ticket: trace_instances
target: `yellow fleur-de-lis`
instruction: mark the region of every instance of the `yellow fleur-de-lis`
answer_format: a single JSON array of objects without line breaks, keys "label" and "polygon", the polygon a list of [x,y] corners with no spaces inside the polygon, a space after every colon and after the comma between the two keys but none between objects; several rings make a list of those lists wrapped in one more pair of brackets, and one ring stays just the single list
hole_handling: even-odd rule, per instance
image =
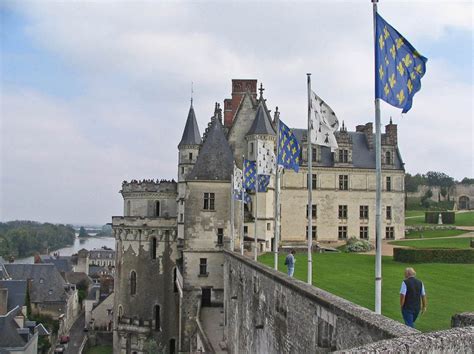
[{"label": "yellow fleur-de-lis", "polygon": [[391,76],[389,79],[389,83],[391,88],[393,88],[394,87],[396,83],[395,75],[393,72]]},{"label": "yellow fleur-de-lis", "polygon": [[405,69],[403,65],[402,66],[402,62],[399,62],[397,66],[397,70],[398,70],[401,76],[403,76],[405,71]]},{"label": "yellow fleur-de-lis", "polygon": [[296,152],[296,148],[294,147],[293,147],[292,152],[293,156]]},{"label": "yellow fleur-de-lis", "polygon": [[387,97],[390,91],[389,86],[386,82],[384,89],[385,94]]},{"label": "yellow fleur-de-lis", "polygon": [[385,42],[384,41],[383,35],[381,34],[379,38],[379,43],[380,49],[383,49],[384,47]]},{"label": "yellow fleur-de-lis", "polygon": [[409,93],[410,95],[413,89],[413,85],[410,79],[409,78],[407,82],[407,86]]},{"label": "yellow fleur-de-lis", "polygon": [[402,60],[406,67],[409,67],[413,62],[411,57],[410,54],[406,54],[406,55]]},{"label": "yellow fleur-de-lis", "polygon": [[403,100],[404,102],[405,96],[403,89],[401,89],[399,93],[399,94],[396,95],[397,98],[399,102],[399,104],[402,104]]},{"label": "yellow fleur-de-lis", "polygon": [[393,59],[395,59],[396,53],[395,45],[392,45],[391,49],[390,47],[390,51],[392,55]]},{"label": "yellow fleur-de-lis", "polygon": [[299,157],[296,157],[295,160],[296,163],[299,163]]},{"label": "yellow fleur-de-lis", "polygon": [[416,79],[416,74],[413,70],[410,74],[411,79],[414,80]]},{"label": "yellow fleur-de-lis", "polygon": [[384,72],[382,65],[380,65],[379,70],[379,74],[381,81],[383,78],[385,73]]},{"label": "yellow fleur-de-lis", "polygon": [[403,45],[404,43],[403,38],[400,37],[396,39],[396,43],[397,49],[400,49]]},{"label": "yellow fleur-de-lis", "polygon": [[389,36],[389,32],[387,28],[387,26],[385,26],[383,30],[384,32],[384,39],[387,39]]},{"label": "yellow fleur-de-lis", "polygon": [[422,66],[423,65],[419,64],[414,68],[417,73],[421,75],[422,73]]},{"label": "yellow fleur-de-lis", "polygon": [[387,56],[385,56],[385,65],[388,66],[389,65],[389,61]]}]

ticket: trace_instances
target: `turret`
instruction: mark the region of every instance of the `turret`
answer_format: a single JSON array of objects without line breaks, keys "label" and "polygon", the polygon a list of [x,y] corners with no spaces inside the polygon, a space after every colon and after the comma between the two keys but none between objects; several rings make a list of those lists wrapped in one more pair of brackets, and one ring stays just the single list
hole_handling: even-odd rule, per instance
[{"label": "turret", "polygon": [[188,174],[192,169],[197,159],[201,142],[201,137],[193,106],[191,100],[191,104],[186,123],[180,143],[178,145],[179,154],[178,163],[178,182],[183,182]]}]

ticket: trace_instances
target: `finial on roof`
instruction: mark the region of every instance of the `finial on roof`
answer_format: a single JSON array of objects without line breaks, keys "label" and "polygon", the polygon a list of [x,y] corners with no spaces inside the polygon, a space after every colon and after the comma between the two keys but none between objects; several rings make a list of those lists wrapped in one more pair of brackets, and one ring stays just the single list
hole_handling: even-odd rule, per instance
[{"label": "finial on roof", "polygon": [[392,122],[392,116],[390,116],[390,124],[394,124]]},{"label": "finial on roof", "polygon": [[274,114],[274,122],[275,122],[279,119],[280,113],[278,109],[278,106],[276,106]]},{"label": "finial on roof", "polygon": [[341,131],[345,131],[346,130],[345,127],[345,123],[343,119],[342,124],[342,126]]},{"label": "finial on roof", "polygon": [[263,97],[263,92],[265,89],[264,90],[263,85],[261,82],[259,90],[260,94],[260,97],[258,98],[262,99]]},{"label": "finial on roof", "polygon": [[191,100],[191,106],[193,106],[193,80],[191,83],[191,97],[190,102]]}]

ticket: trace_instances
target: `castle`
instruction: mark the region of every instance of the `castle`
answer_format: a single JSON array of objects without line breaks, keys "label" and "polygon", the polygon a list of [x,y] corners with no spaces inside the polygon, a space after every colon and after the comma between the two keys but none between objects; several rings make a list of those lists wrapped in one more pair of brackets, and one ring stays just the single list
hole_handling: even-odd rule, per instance
[{"label": "castle", "polygon": [[[224,257],[231,244],[231,203],[235,203],[234,210],[240,210],[240,202],[231,198],[231,179],[234,161],[242,169],[243,158],[255,160],[257,142],[264,141],[275,149],[277,108],[272,117],[263,94],[263,88],[257,95],[257,80],[232,80],[232,97],[224,100],[223,111],[217,103],[213,115],[201,138],[192,102],[178,149],[178,181],[150,180],[123,182],[121,192],[124,202],[124,216],[112,217],[113,233],[116,239],[114,326],[114,353],[148,353],[158,349],[170,353],[195,350],[198,346],[196,334],[200,329],[194,318],[201,307],[223,305],[225,301]],[[312,146],[313,169],[311,175],[313,199],[312,211],[313,223],[312,236],[315,241],[332,242],[354,237],[375,241],[375,149],[372,123],[356,126],[356,131],[348,131],[344,124],[336,134],[339,147],[333,154],[327,147]],[[306,244],[307,206],[307,138],[305,129],[293,129],[302,147],[300,172],[284,171],[281,177],[281,241],[279,247],[293,247]],[[383,222],[384,238],[396,239],[404,237],[404,166],[397,145],[397,126],[390,121],[382,135]],[[250,245],[254,237],[254,223],[257,219],[257,238],[260,252],[272,251],[274,235],[274,181],[272,176],[267,192],[258,193],[258,215],[254,209],[255,193],[251,194],[253,202],[245,206],[244,218],[236,211],[234,230],[244,230],[244,236],[236,231],[235,249],[239,249],[242,239]]]}]

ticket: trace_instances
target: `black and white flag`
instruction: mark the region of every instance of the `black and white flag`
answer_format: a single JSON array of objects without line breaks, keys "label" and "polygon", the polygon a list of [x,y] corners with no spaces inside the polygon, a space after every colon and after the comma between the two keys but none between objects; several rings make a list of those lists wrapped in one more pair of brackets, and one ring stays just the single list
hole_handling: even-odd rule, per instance
[{"label": "black and white flag", "polygon": [[311,115],[311,142],[317,145],[330,147],[332,152],[333,151],[338,148],[336,138],[334,134],[339,129],[339,122],[333,110],[319,97],[311,90],[311,99],[310,103]]},{"label": "black and white flag", "polygon": [[272,142],[262,141],[257,141],[257,175],[268,175],[275,174],[276,170],[276,157],[274,151]]}]

